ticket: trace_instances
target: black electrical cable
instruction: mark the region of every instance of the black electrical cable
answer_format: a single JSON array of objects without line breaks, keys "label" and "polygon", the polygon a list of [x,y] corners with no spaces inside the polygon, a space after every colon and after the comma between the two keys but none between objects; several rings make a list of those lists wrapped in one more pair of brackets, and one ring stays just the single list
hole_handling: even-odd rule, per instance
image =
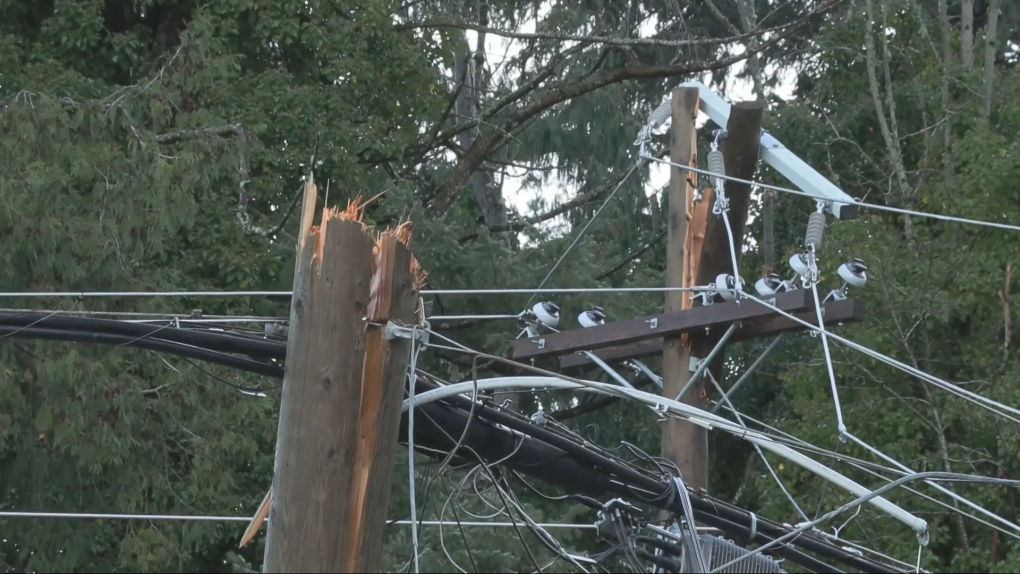
[{"label": "black electrical cable", "polygon": [[40,339],[84,343],[93,343],[125,346],[179,355],[253,373],[282,379],[284,371],[282,366],[235,356],[201,347],[166,340],[159,338],[140,338],[132,336],[84,331],[30,327],[21,327],[10,325],[0,325],[0,336],[9,336],[13,338]]},{"label": "black electrical cable", "polygon": [[235,353],[269,359],[284,359],[286,355],[286,344],[197,329],[180,329],[170,325],[154,325],[113,320],[38,313],[0,313],[0,326],[11,326],[50,328],[56,330],[69,330],[144,338],[151,337],[227,353]]},{"label": "black electrical cable", "polygon": [[[662,492],[664,496],[673,485],[660,482],[607,457],[599,454],[543,428],[482,405],[475,405],[476,411],[479,416],[547,443],[591,465],[614,473],[622,483],[653,493]],[[847,552],[827,542],[803,535],[796,540],[799,546],[829,558],[836,559],[854,568],[872,572],[894,571],[887,566]],[[704,517],[714,515],[728,523],[735,524],[750,523],[750,514],[720,501],[692,495],[691,501],[699,519],[708,522]],[[770,521],[759,518],[755,542],[766,543],[786,533],[788,529]],[[787,545],[780,545],[775,552],[780,555],[779,547],[798,554],[797,559],[792,556],[786,556],[793,561],[811,558]],[[467,405],[463,402],[471,400],[464,397],[450,397],[449,402],[463,409]],[[678,510],[656,501],[645,501],[667,510]],[[634,495],[633,490],[629,488],[626,494]],[[749,527],[740,530],[749,532]]]},{"label": "black electrical cable", "polygon": [[587,507],[593,510],[598,511],[604,508],[604,505],[589,497],[581,495],[568,493],[561,497],[555,497],[544,494],[535,487],[526,481],[521,475],[521,473],[515,470],[514,474],[518,480],[530,490],[539,496],[550,501],[565,500],[574,500]]},{"label": "black electrical cable", "polygon": [[[514,456],[504,460],[503,465],[521,471],[571,492],[581,492],[595,497],[632,495],[627,487],[612,479],[604,469],[591,466],[557,448],[540,441],[532,440]],[[505,458],[519,443],[519,435],[486,420],[476,419],[463,447],[485,454],[493,460]],[[448,433],[456,433],[466,424],[466,416],[462,409],[438,402],[419,406],[423,413],[428,412],[430,416],[425,419],[445,427]],[[815,572],[839,572],[839,570],[790,546],[783,545],[776,548],[774,553]],[[416,442],[436,449],[450,449],[454,440],[441,437],[438,431],[429,432],[425,425],[419,427],[416,421]],[[716,527],[735,536],[746,536],[750,531],[749,526],[726,520],[707,513],[699,517],[706,525]],[[819,552],[824,555],[827,551],[839,561],[848,554],[837,547],[826,544]],[[775,538],[763,532],[767,523],[761,519],[755,541],[764,544]],[[882,565],[872,564],[860,570],[882,572],[891,570]],[[748,513],[742,513],[743,520],[748,520]],[[802,536],[798,541],[810,540]],[[780,534],[789,532],[780,528]]]},{"label": "black electrical cable", "polygon": [[192,366],[210,378],[226,386],[233,388],[241,393],[251,395],[258,395],[270,391],[280,389],[282,384],[264,388],[248,387],[236,384],[226,380],[205,369],[197,363],[186,357],[181,357]]},{"label": "black electrical cable", "polygon": [[652,563],[670,572],[681,572],[682,568],[682,565],[680,561],[654,555],[641,548],[636,548],[635,553],[642,559]]},{"label": "black electrical cable", "polygon": [[658,538],[647,536],[637,536],[635,541],[653,546],[662,551],[673,556],[681,557],[683,552],[680,546],[676,544],[672,544],[664,540]]},{"label": "black electrical cable", "polygon": [[[286,354],[286,345],[229,335],[106,320],[40,314],[7,314],[0,315],[11,322],[0,324],[0,337],[10,337],[121,345],[179,355],[240,370],[282,379],[284,372],[283,366],[234,356],[222,351],[227,349],[251,356],[265,356],[269,353],[278,358]],[[472,430],[471,423],[479,424],[475,414],[536,439],[526,450],[512,458],[531,461],[514,467],[528,474],[561,486],[570,491],[586,490],[590,494],[613,493],[623,496],[635,496],[635,488],[659,497],[643,500],[662,509],[674,511],[667,498],[671,494],[673,487],[639,472],[621,461],[595,451],[564,436],[540,427],[530,422],[481,405],[467,397],[457,396],[446,400],[457,407],[448,411],[466,410],[470,415],[454,424],[435,425],[437,431],[445,427],[462,434],[462,439],[444,448],[456,450]],[[735,535],[750,535],[750,513],[706,496],[691,495],[691,500],[700,521]],[[897,572],[892,567],[849,553],[834,545],[806,534],[796,538],[796,545],[861,570],[873,572]],[[507,453],[504,442],[509,438],[512,445],[519,446],[507,430],[487,426],[479,429],[486,437],[482,447],[473,451]],[[774,549],[775,553],[803,566],[818,571],[833,571],[832,567],[783,543]],[[790,529],[759,517],[753,542],[767,543],[786,533]],[[582,467],[566,475],[552,468],[582,463]],[[419,439],[420,426],[416,431],[416,440],[431,442],[426,430]],[[424,405],[423,409],[439,413],[443,405]],[[554,449],[543,456],[535,457],[545,444]],[[422,393],[436,385],[420,384]],[[60,328],[44,328],[34,326],[43,323]],[[201,339],[212,346],[193,345]],[[139,331],[125,325],[143,327]],[[72,325],[86,328],[73,330]],[[617,479],[610,478],[609,473],[615,474]]]}]

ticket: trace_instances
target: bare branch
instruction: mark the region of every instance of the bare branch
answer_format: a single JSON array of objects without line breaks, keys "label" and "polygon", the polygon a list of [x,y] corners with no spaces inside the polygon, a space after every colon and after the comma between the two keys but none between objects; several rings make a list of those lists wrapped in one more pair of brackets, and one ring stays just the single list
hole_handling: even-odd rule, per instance
[{"label": "bare branch", "polygon": [[[157,135],[152,139],[156,144],[169,145],[214,136],[236,136],[241,143],[238,171],[239,181],[238,188],[238,201],[235,211],[243,232],[249,235],[259,235],[263,237],[270,237],[278,233],[289,218],[298,200],[295,199],[279,225],[273,228],[266,229],[253,224],[247,209],[249,201],[247,186],[250,182],[250,135],[244,126],[239,123],[235,123],[222,126],[181,130]],[[314,168],[315,158],[314,154],[311,161]]]},{"label": "bare branch", "polygon": [[[873,0],[866,0],[867,20],[865,28],[865,42],[867,62],[867,72],[871,94],[881,133],[886,144],[887,151],[900,188],[902,200],[906,203],[911,196],[905,169],[902,159],[899,136],[896,129],[894,101],[892,95],[892,81],[889,66],[890,55],[886,35],[883,34],[883,56],[882,64],[885,74],[887,101],[890,107],[889,112],[892,119],[891,125],[886,116],[886,110],[875,68],[879,65],[873,28],[875,24],[874,4]],[[903,217],[908,241],[912,236],[912,225],[908,215]],[[883,26],[885,25],[886,13],[885,0],[881,0],[882,4]]]},{"label": "bare branch", "polygon": [[619,263],[612,268],[596,276],[595,280],[602,280],[621,270],[630,263],[641,256],[655,245],[661,242],[662,238],[666,236],[667,231],[660,231],[652,240],[639,249],[632,252]]},{"label": "bare branch", "polygon": [[543,96],[507,118],[502,129],[476,139],[472,145],[464,154],[437,194],[429,210],[434,217],[441,217],[445,215],[454,201],[459,190],[470,177],[505,139],[505,133],[512,132],[515,127],[545,112],[555,106],[607,86],[628,80],[655,79],[686,75],[726,68],[780,42],[808,23],[811,18],[833,8],[843,0],[830,0],[820,8],[785,28],[785,32],[757,46],[755,50],[749,49],[742,54],[725,58],[709,64],[677,64],[654,66],[630,64],[601,72],[574,82],[552,87]]},{"label": "bare branch", "polygon": [[698,38],[682,40],[672,40],[657,38],[627,38],[603,36],[594,36],[575,34],[546,33],[540,32],[532,33],[502,30],[463,22],[445,21],[401,24],[394,26],[395,30],[452,28],[479,32],[511,39],[530,41],[539,40],[570,41],[632,47],[639,46],[681,47],[727,44],[739,42],[766,34],[782,32],[799,25],[797,22],[744,33],[736,33],[732,36],[720,38]]}]

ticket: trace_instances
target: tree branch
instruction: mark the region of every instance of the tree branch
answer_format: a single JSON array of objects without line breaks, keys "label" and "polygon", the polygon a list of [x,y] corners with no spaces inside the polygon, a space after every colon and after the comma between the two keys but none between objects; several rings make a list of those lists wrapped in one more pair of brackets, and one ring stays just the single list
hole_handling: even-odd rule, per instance
[{"label": "tree branch", "polygon": [[160,144],[174,144],[184,141],[188,141],[211,136],[234,136],[244,138],[246,135],[246,131],[242,124],[236,123],[227,125],[208,128],[199,128],[183,130],[156,135],[154,138],[155,143]]},{"label": "tree branch", "polygon": [[[901,199],[905,204],[909,202],[911,194],[901,154],[899,135],[896,131],[895,108],[889,109],[893,120],[892,128],[886,117],[886,112],[875,68],[879,65],[873,28],[873,24],[877,24],[874,12],[873,0],[866,0],[866,12],[865,39],[867,74],[872,98],[881,133],[885,142],[888,154],[901,191]],[[890,106],[893,105],[891,77],[888,62],[889,58],[888,43],[883,33],[883,68],[885,73],[886,89]],[[908,241],[912,242],[913,231],[909,216],[904,216],[905,229]],[[886,11],[883,2],[882,9],[883,20],[881,26],[885,24]]]},{"label": "tree branch", "polygon": [[659,242],[667,235],[667,231],[661,231],[652,240],[642,247],[628,255],[624,260],[609,270],[602,273],[594,278],[597,280],[602,280],[614,274],[636,259],[640,257],[646,252]]},{"label": "tree branch", "polygon": [[293,213],[300,200],[303,195],[304,185],[302,184],[295,193],[293,198],[288,208],[280,222],[277,226],[269,230],[265,235],[268,237],[274,236],[281,231]]},{"label": "tree branch", "polygon": [[[604,195],[623,179],[625,173],[620,173],[600,186],[594,191],[580,195],[549,210],[500,227],[493,226],[488,228],[491,233],[499,233],[509,231],[520,231],[533,225],[547,221],[572,210],[588,204]],[[459,240],[462,243],[475,239],[479,236],[478,232],[462,236]]]},{"label": "tree branch", "polygon": [[511,39],[530,41],[540,40],[571,41],[633,47],[638,46],[683,47],[726,44],[739,42],[751,38],[766,34],[781,32],[791,27],[800,26],[798,22],[742,33],[736,33],[732,36],[721,38],[698,38],[682,40],[670,40],[658,38],[630,38],[537,32],[531,33],[503,30],[463,22],[445,21],[401,24],[394,26],[394,30],[426,29],[449,28],[475,31],[481,34],[489,34]]},{"label": "tree branch", "polygon": [[785,32],[757,46],[755,50],[748,49],[742,54],[723,59],[709,64],[683,64],[648,66],[630,64],[604,71],[577,81],[552,88],[536,101],[509,116],[505,121],[501,129],[478,138],[464,154],[439,191],[430,208],[431,216],[439,218],[445,216],[455,199],[459,190],[484,161],[505,139],[505,134],[513,131],[514,127],[543,113],[555,106],[607,86],[629,80],[658,79],[721,69],[728,67],[780,42],[808,23],[810,18],[827,11],[839,4],[843,0],[830,0],[820,8],[785,28]]},{"label": "tree branch", "polygon": [[[268,229],[255,225],[251,221],[247,208],[249,201],[247,186],[250,182],[250,135],[244,126],[238,123],[221,126],[180,130],[157,135],[152,140],[157,144],[170,145],[212,136],[236,136],[241,142],[241,148],[238,171],[239,179],[238,201],[235,211],[243,232],[249,235],[258,235],[264,237],[272,237],[281,231],[296,207],[298,200],[302,195],[299,189],[282,220],[277,226]],[[317,158],[318,142],[312,156],[310,169],[314,167]]]}]

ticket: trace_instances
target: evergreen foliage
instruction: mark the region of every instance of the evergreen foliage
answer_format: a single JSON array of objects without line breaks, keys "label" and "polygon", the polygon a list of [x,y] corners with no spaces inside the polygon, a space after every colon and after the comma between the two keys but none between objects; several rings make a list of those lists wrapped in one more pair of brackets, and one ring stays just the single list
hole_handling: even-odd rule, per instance
[{"label": "evergreen foliage", "polygon": [[[367,213],[374,224],[414,220],[418,256],[436,288],[532,287],[538,284],[635,158],[634,137],[647,115],[680,82],[696,77],[733,89],[733,56],[746,7],[753,3],[761,28],[785,27],[753,42],[770,111],[767,129],[850,194],[877,203],[1001,222],[1020,223],[1020,103],[1016,98],[1020,10],[1002,1],[990,114],[983,106],[983,37],[991,1],[975,1],[976,59],[972,69],[961,64],[961,1],[949,0],[945,27],[936,0],[845,0],[813,16],[824,2],[767,0],[520,2],[253,0],[0,0],[0,269],[0,291],[290,289],[296,221],[286,216],[308,168],[329,187],[328,205],[386,192]],[[216,379],[268,389],[274,381],[137,350],[14,340],[0,344],[0,510],[250,516],[271,483],[278,391],[263,399],[242,396]],[[847,338],[1008,405],[1020,403],[1015,349],[1017,282],[1007,278],[1020,251],[1016,234],[865,211],[859,220],[833,224],[820,257],[829,289],[838,263],[860,255],[870,266],[867,322],[839,330]],[[833,355],[846,424],[855,435],[910,467],[1016,478],[1020,440],[1015,425],[836,344]],[[256,571],[262,562],[263,540],[237,551],[243,523],[0,519],[0,571]],[[664,272],[664,198],[646,195],[647,169],[625,186],[549,281],[554,287],[660,286]],[[735,399],[741,411],[826,449],[837,444],[832,401],[818,338],[790,336]],[[923,565],[930,570],[1017,571],[1020,559],[1015,541],[902,489],[889,498],[930,521],[933,539]],[[535,570],[513,529],[421,528],[421,571],[461,569],[500,572]],[[712,434],[712,493],[779,522],[801,521],[746,443]],[[460,470],[435,478],[436,462],[421,456],[417,469],[419,519],[506,520],[485,473]],[[2,307],[138,312],[191,312],[287,316],[286,300],[256,298],[3,300]],[[566,423],[601,444],[659,451],[659,426],[641,406],[618,403]],[[912,533],[869,507],[840,533],[906,560],[917,551]],[[567,323],[587,305],[599,304],[615,319],[661,310],[662,295],[558,296]],[[800,197],[776,195],[774,237],[780,263],[798,248],[812,204]],[[809,516],[846,500],[812,475],[770,459],[784,483]],[[539,33],[497,67],[501,54],[472,54],[464,29],[526,30],[538,12]],[[474,151],[491,142],[477,166],[503,194],[511,241],[459,175]],[[516,334],[505,322],[464,322],[433,327],[477,349],[503,354]],[[568,500],[551,500],[517,482],[519,499],[538,522],[592,522],[591,511]],[[529,297],[431,297],[434,314],[517,313]],[[462,118],[452,105],[464,92],[452,70],[468,56],[482,60],[476,115]],[[470,378],[470,358],[435,348],[423,353],[419,366],[450,381]],[[1013,521],[1020,520],[1012,493],[998,487],[958,485],[956,491]],[[524,172],[525,192],[556,182],[574,208],[561,210],[541,197],[526,211],[511,203],[512,181]],[[747,279],[764,263],[762,202],[754,202],[742,266]],[[592,398],[561,392],[522,397],[521,410],[553,412]],[[726,386],[769,344],[761,339],[729,347]],[[400,571],[410,558],[410,529],[392,526],[385,568]],[[555,35],[645,36],[674,45],[575,43]],[[579,552],[605,549],[589,531],[555,530],[563,545]],[[407,517],[407,464],[397,464],[391,516]],[[557,99],[596,79],[640,68],[660,71],[612,81]],[[529,549],[543,567],[553,555],[524,530]],[[840,464],[837,469],[868,486],[882,481]],[[787,102],[777,95],[788,78],[796,77],[796,96]],[[474,121],[479,133],[465,145],[456,136]],[[871,460],[869,453],[847,442],[840,451]],[[461,480],[470,496],[447,497]],[[763,168],[761,178],[781,185],[782,178]],[[545,495],[561,495],[547,485],[530,482]],[[485,376],[511,371],[490,363]],[[652,149],[665,149],[669,139],[658,135]],[[738,81],[753,81],[747,66]]]}]

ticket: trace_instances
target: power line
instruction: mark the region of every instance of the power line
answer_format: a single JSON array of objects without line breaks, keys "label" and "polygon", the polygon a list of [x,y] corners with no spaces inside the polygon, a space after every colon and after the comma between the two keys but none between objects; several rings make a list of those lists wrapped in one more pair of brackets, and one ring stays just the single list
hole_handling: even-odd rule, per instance
[{"label": "power line", "polygon": [[264,291],[91,291],[75,292],[71,291],[61,292],[8,292],[0,293],[0,298],[102,298],[111,297],[130,298],[209,297],[243,297],[250,296],[273,297],[288,297],[292,296],[292,291]]},{"label": "power line", "polygon": [[438,315],[427,317],[428,320],[436,320],[455,321],[460,320],[464,321],[469,320],[508,320],[520,318],[520,315],[502,314],[495,314],[493,315]]},{"label": "power line", "polygon": [[[0,298],[161,298],[186,297],[292,297],[292,291],[85,291],[83,292],[0,292]],[[596,287],[592,288],[512,288],[486,289],[426,289],[419,291],[419,295],[496,295],[519,294],[576,294],[599,293],[651,293],[674,292],[697,292],[710,290],[710,287],[631,287],[609,288]],[[261,318],[265,319],[282,320],[273,318]]]},{"label": "power line", "polygon": [[[968,399],[973,403],[1012,421],[1020,423],[1020,419],[1010,416],[1007,412],[1020,416],[1020,410],[983,396],[946,381],[919,369],[914,368],[874,350],[828,331],[828,337],[842,344],[913,376],[963,398]],[[741,291],[741,296],[766,307],[814,332],[821,332],[818,326],[809,323],[777,307],[762,299]]]},{"label": "power line", "polygon": [[[1,511],[0,518],[55,519],[119,520],[179,521],[216,522],[233,522],[246,523],[251,521],[251,517],[241,516],[172,515],[148,514],[92,513],[27,512]],[[547,529],[565,529],[596,530],[595,524],[572,523],[546,523],[537,525]],[[463,526],[501,528],[514,527],[511,522],[462,522],[458,523]],[[456,526],[458,522],[448,521],[418,521],[417,524],[424,526]],[[409,520],[398,520],[387,524],[392,525],[410,526],[415,523]]]},{"label": "power line", "polygon": [[109,311],[72,310],[58,310],[19,308],[15,309],[7,308],[0,308],[0,313],[32,313],[94,317],[136,317],[135,322],[165,320],[172,320],[176,319],[181,322],[196,323],[268,322],[287,321],[289,317],[230,315],[200,314],[200,316],[193,313],[172,313]]},{"label": "power line", "polygon": [[[919,472],[902,477],[871,492],[867,493],[811,522],[803,523],[790,532],[784,535],[716,568],[713,572],[720,572],[730,567],[802,533],[848,510],[859,506],[882,495],[883,494],[908,482],[922,480],[963,481],[984,484],[993,484],[1012,487],[1020,487],[1020,481],[1005,479],[1001,479],[943,472]],[[919,541],[923,547],[928,544],[928,535],[927,531],[919,535]]]},{"label": "power line", "polygon": [[[555,263],[540,283],[537,289],[541,289],[552,275],[559,267],[605,208],[629,179],[632,174],[636,172],[638,168],[644,165],[644,160],[640,160],[632,167],[604,201],[576,236],[566,250]],[[528,302],[529,306],[537,293],[533,293]]]},{"label": "power line", "polygon": [[[677,163],[647,155],[640,156],[647,160],[669,165],[676,168],[761,188],[808,197],[821,201],[832,202],[832,198],[795,189],[730,176]],[[992,222],[926,212],[917,211],[889,206],[868,203],[856,200],[853,205],[865,208],[913,216],[1001,229],[1012,231],[1020,231],[1020,226]]]}]

